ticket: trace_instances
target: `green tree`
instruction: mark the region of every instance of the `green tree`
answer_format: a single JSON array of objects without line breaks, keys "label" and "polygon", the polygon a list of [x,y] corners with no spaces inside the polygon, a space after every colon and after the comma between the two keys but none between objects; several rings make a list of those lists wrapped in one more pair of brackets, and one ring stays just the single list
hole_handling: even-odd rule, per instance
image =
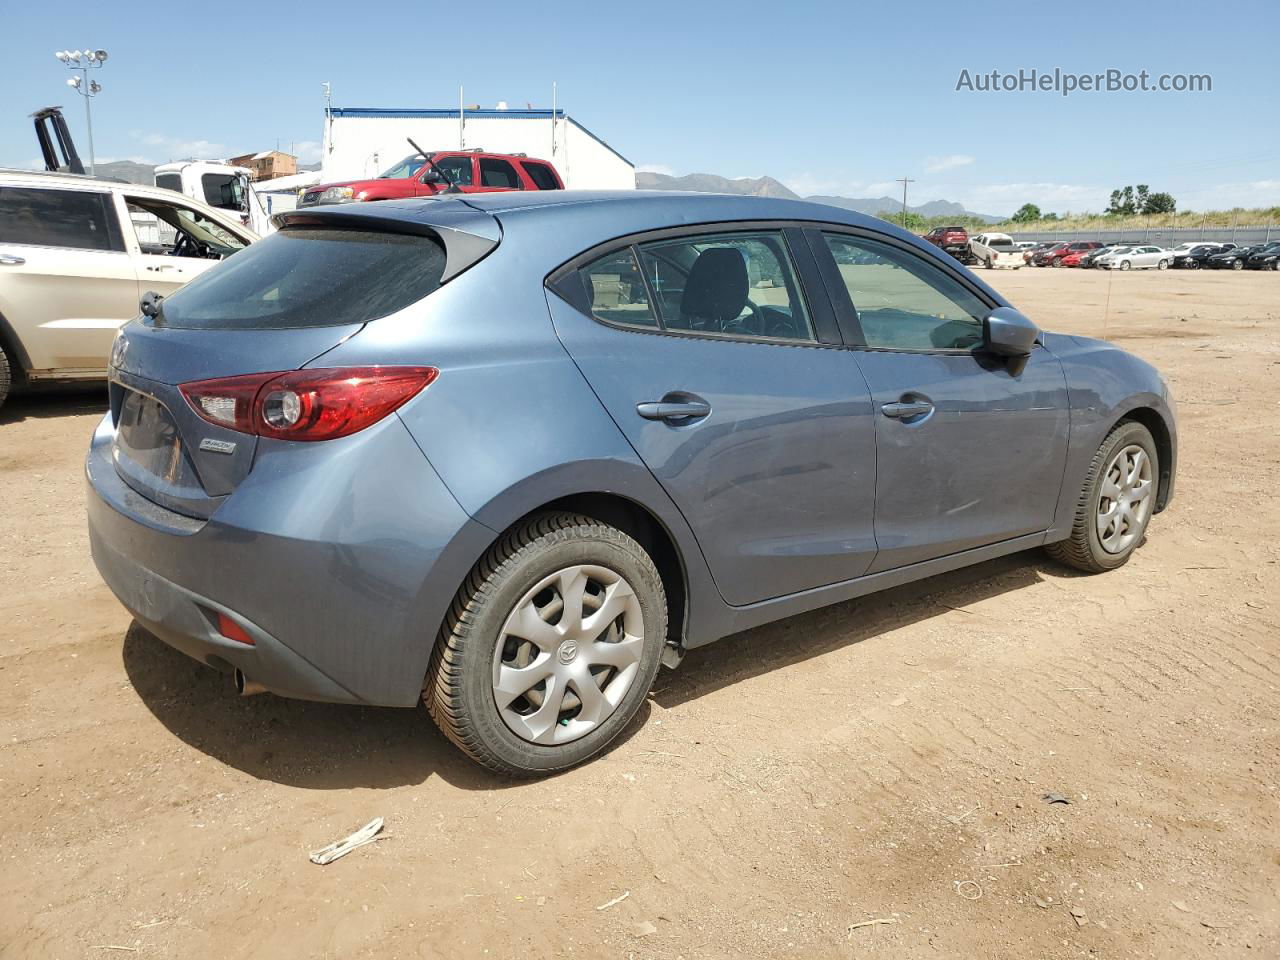
[{"label": "green tree", "polygon": [[1126,186],[1120,189],[1113,190],[1110,196],[1110,203],[1106,211],[1107,215],[1119,215],[1130,216],[1136,213],[1138,208],[1135,199],[1133,186]]},{"label": "green tree", "polygon": [[1043,215],[1042,219],[1045,221],[1055,221],[1059,219],[1058,214],[1052,212],[1048,212]]},{"label": "green tree", "polygon": [[926,229],[928,222],[926,218],[920,214],[908,210],[905,214],[900,210],[896,212],[888,211],[881,211],[876,214],[877,218],[893,223],[909,231],[920,232]]},{"label": "green tree", "polygon": [[1172,195],[1166,192],[1157,192],[1146,197],[1141,210],[1142,214],[1173,214],[1176,210],[1176,203]]},{"label": "green tree", "polygon": [[1017,223],[1033,222],[1041,219],[1042,215],[1039,207],[1032,203],[1026,203],[1012,216],[1011,221]]},{"label": "green tree", "polygon": [[1135,204],[1137,211],[1144,212],[1148,202],[1150,194],[1148,185],[1141,184],[1136,187]]}]

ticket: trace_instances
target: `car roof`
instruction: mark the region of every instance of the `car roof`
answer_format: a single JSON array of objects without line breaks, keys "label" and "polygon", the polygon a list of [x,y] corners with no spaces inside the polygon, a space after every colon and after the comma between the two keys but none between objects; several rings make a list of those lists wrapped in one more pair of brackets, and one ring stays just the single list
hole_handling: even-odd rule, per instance
[{"label": "car roof", "polygon": [[[9,186],[20,185],[25,186],[69,188],[76,189],[127,189],[132,193],[150,195],[162,198],[173,198],[174,191],[152,185],[134,183],[115,179],[60,172],[36,171],[7,168],[0,168],[0,181]],[[184,197],[185,203],[198,202]]]}]

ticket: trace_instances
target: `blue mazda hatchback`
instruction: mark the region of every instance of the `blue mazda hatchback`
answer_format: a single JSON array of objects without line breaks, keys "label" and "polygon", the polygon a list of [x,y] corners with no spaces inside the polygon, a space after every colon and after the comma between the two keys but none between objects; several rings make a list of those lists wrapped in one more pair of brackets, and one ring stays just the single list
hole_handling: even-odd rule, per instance
[{"label": "blue mazda hatchback", "polygon": [[662,664],[676,667],[685,650],[759,624],[1034,546],[1089,572],[1125,564],[1173,493],[1176,420],[1167,385],[1150,365],[1103,341],[1045,333],[956,261],[887,223],[818,204],[684,193],[569,193],[505,193],[308,209],[278,216],[279,230],[163,300],[150,296],[112,349],[109,413],[95,432],[87,458],[89,532],[100,574],[140,624],[170,645],[234,677],[239,690],[335,702],[426,708],[449,738],[478,762],[505,774],[534,775],[563,769],[599,753],[634,717]]}]

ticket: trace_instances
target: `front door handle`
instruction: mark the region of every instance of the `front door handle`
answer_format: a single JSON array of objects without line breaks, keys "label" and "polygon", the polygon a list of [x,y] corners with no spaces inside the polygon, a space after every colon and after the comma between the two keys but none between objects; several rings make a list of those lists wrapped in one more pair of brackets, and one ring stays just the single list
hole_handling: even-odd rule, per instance
[{"label": "front door handle", "polygon": [[668,400],[638,403],[636,407],[637,413],[644,419],[670,421],[699,419],[707,417],[711,412],[711,405],[705,401],[688,399],[676,401]]},{"label": "front door handle", "polygon": [[8,254],[0,254],[0,265],[24,265],[26,261],[21,257]]},{"label": "front door handle", "polygon": [[886,416],[894,419],[907,420],[923,417],[932,412],[934,408],[932,403],[925,400],[903,400],[903,401],[887,403],[882,405],[882,413]]},{"label": "front door handle", "polygon": [[162,265],[150,265],[146,267],[147,270],[155,272],[165,272],[179,269],[177,266],[169,264],[164,264]]}]

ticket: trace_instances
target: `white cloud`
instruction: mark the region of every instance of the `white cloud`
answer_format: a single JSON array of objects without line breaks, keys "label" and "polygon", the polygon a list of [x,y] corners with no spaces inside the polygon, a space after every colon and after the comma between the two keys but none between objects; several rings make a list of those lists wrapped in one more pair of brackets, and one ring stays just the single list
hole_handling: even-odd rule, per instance
[{"label": "white cloud", "polygon": [[139,139],[145,146],[153,148],[147,152],[157,159],[152,162],[165,162],[169,160],[190,159],[216,159],[228,157],[231,152],[225,144],[202,139],[185,139],[157,133],[139,134],[134,133],[135,138]]},{"label": "white cloud", "polygon": [[652,173],[669,176],[676,176],[675,170],[671,167],[665,164],[649,163],[644,163],[636,165],[636,171],[641,172]]},{"label": "white cloud", "polygon": [[1026,203],[1034,203],[1046,212],[1101,212],[1109,202],[1109,190],[1098,186],[1047,182],[1020,182],[1003,184],[967,185],[949,191],[929,190],[926,183],[921,185],[913,192],[912,205],[920,202],[925,193],[961,203],[967,209],[973,212],[996,215],[1010,215]]},{"label": "white cloud", "polygon": [[957,154],[927,158],[925,162],[925,170],[929,173],[936,173],[972,164],[976,161],[973,156]]},{"label": "white cloud", "polygon": [[293,144],[293,149],[299,161],[303,163],[308,164],[319,162],[322,157],[322,143],[318,141],[300,141]]}]

